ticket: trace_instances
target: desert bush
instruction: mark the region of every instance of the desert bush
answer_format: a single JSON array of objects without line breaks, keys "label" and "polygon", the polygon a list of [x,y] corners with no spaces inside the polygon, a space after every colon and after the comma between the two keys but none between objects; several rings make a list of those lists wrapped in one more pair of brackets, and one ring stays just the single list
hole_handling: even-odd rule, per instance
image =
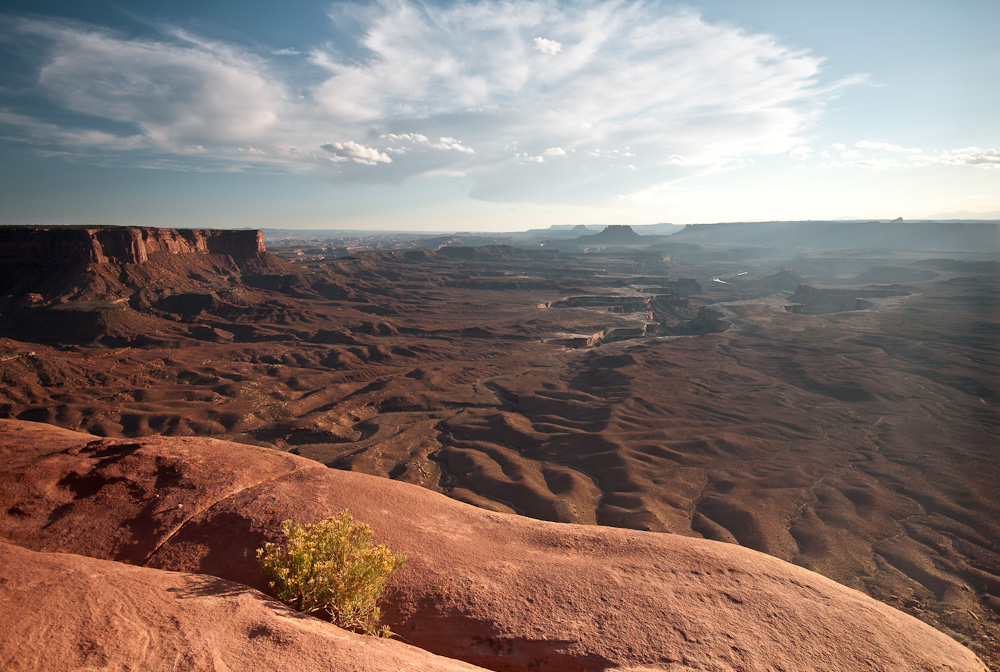
[{"label": "desert bush", "polygon": [[298,526],[289,521],[283,523],[285,544],[280,546],[270,542],[256,552],[260,568],[269,579],[276,596],[294,609],[326,619],[343,628],[360,633],[385,637],[391,636],[388,626],[379,626],[381,615],[379,602],[390,574],[405,563],[405,556],[394,553],[383,545],[373,545],[370,526],[354,522],[349,512],[345,511],[313,525]]}]

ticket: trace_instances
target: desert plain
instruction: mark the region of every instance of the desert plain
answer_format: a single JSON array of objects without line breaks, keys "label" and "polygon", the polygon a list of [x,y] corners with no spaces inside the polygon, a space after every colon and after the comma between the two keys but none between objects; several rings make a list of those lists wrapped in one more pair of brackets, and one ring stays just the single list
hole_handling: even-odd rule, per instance
[{"label": "desert plain", "polygon": [[[780,669],[884,669],[975,669],[1000,665],[1000,265],[996,224],[869,222],[692,226],[671,235],[640,235],[628,227],[551,232],[508,240],[415,240],[366,250],[345,240],[267,239],[258,232],[215,233],[160,229],[5,229],[0,244],[0,413],[4,455],[0,531],[11,566],[45,566],[43,552],[73,553],[194,574],[145,581],[205,597],[207,574],[227,599],[253,602],[244,589],[265,587],[245,555],[278,529],[282,516],[319,518],[345,507],[366,513],[378,533],[418,559],[400,575],[400,601],[386,613],[402,636],[441,658],[412,664],[499,669]],[[167,525],[137,503],[212,490],[214,477],[228,485],[202,502],[177,499],[192,512]],[[830,663],[818,642],[845,637],[831,629],[840,614],[845,632],[877,616],[887,637],[842,645]],[[201,448],[190,464],[160,469],[178,458],[153,437],[177,437]],[[671,591],[688,596],[686,627],[664,614],[681,605],[655,601]],[[787,586],[829,604],[869,596],[871,604],[819,610]],[[888,640],[913,652],[919,640],[938,657],[895,658]],[[662,637],[634,625],[630,608],[646,623],[665,618]],[[770,593],[775,604],[746,612],[728,611]],[[599,602],[611,610],[606,621],[581,625]],[[801,651],[775,637],[785,626],[803,641]],[[246,488],[272,482],[284,489],[249,498]],[[713,627],[735,639],[725,648],[712,641]],[[425,615],[439,625],[437,636],[418,627]],[[215,549],[198,515],[223,538]],[[229,484],[243,464],[255,473]]]}]

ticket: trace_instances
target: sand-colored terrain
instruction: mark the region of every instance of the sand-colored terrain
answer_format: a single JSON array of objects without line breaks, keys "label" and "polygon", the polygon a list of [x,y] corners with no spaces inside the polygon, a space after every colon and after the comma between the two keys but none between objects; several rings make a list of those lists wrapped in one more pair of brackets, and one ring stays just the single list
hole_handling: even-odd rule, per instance
[{"label": "sand-colored terrain", "polygon": [[[233,665],[290,667],[292,654],[309,670],[325,662],[338,669],[466,669],[413,648],[498,670],[873,670],[986,670],[972,652],[924,623],[810,571],[739,546],[673,535],[546,522],[475,508],[415,486],[361,474],[327,469],[309,460],[260,448],[198,438],[99,439],[35,423],[1,420],[0,537],[40,553],[2,544],[4,610],[0,654],[18,669],[47,669],[54,663],[105,667],[148,664],[159,669],[213,669]],[[246,587],[263,587],[253,551],[277,535],[279,517],[309,523],[348,507],[385,542],[408,556],[408,565],[393,578],[386,619],[407,645],[363,639],[293,614]],[[78,557],[72,553],[145,566],[141,568]]]},{"label": "sand-colored terrain", "polygon": [[[210,436],[289,451],[324,465],[398,479],[491,510],[546,520],[666,532],[739,544],[821,573],[931,624],[997,664],[1000,632],[1000,473],[995,446],[1000,445],[1000,320],[996,264],[967,253],[824,254],[795,259],[734,259],[731,253],[687,252],[686,262],[646,251],[587,254],[493,247],[385,252],[293,265],[257,255],[252,262],[218,254],[180,256],[151,252],[144,264],[97,264],[8,286],[0,353],[0,415],[113,437]],[[837,291],[802,291],[814,310],[790,311],[799,281]]]}]

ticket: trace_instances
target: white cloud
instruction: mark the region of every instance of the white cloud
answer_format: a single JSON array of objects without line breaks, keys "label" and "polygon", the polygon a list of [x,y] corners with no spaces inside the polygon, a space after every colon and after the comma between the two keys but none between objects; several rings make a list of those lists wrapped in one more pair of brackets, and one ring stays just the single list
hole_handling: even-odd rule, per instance
[{"label": "white cloud", "polygon": [[417,144],[428,144],[429,140],[426,136],[416,133],[406,133],[400,134],[390,133],[381,135],[380,138],[395,141],[404,141]]},{"label": "white cloud", "polygon": [[[602,199],[689,176],[736,167],[755,155],[800,153],[805,132],[814,125],[828,100],[853,80],[823,82],[820,57],[734,25],[709,23],[693,10],[631,0],[558,3],[547,0],[461,2],[444,5],[400,0],[382,3],[337,3],[331,10],[333,43],[306,45],[301,59],[287,49],[257,53],[177,31],[166,31],[157,39],[137,39],[94,27],[43,20],[20,20],[14,27],[30,50],[46,45],[39,54],[38,88],[63,109],[115,122],[120,134],[109,133],[107,123],[65,131],[54,123],[25,134],[31,140],[80,149],[90,131],[90,146],[118,152],[161,150],[180,166],[185,155],[198,155],[198,166],[253,165],[381,179],[459,173],[469,176],[473,197],[491,201]],[[546,180],[526,180],[516,164],[539,163]],[[136,164],[159,165],[145,156]]]},{"label": "white cloud", "polygon": [[921,153],[921,150],[917,148],[907,148],[889,143],[885,142],[862,141],[855,143],[855,147],[863,149],[884,150],[884,151],[902,153]]},{"label": "white cloud", "polygon": [[444,169],[439,169],[433,170],[418,175],[418,177],[427,178],[449,178],[464,177],[467,175],[464,171]]},{"label": "white cloud", "polygon": [[0,127],[5,126],[16,131],[15,135],[4,135],[5,140],[17,142],[28,142],[43,145],[62,145],[85,151],[95,149],[118,151],[126,151],[147,148],[151,145],[146,138],[140,134],[125,136],[118,136],[107,132],[91,129],[65,128],[54,124],[38,121],[27,116],[0,110]]},{"label": "white cloud", "polygon": [[431,145],[434,148],[444,150],[451,150],[469,154],[476,154],[474,149],[463,145],[462,142],[454,138],[448,137],[439,137],[439,142]]},{"label": "white cloud", "polygon": [[386,154],[372,147],[365,146],[353,141],[337,142],[322,144],[320,148],[331,154],[331,160],[338,161],[350,159],[359,164],[375,166],[379,163],[392,163],[392,159]]},{"label": "white cloud", "polygon": [[562,45],[560,42],[540,37],[535,37],[532,42],[532,48],[543,53],[550,55],[554,55],[558,53],[562,50]]},{"label": "white cloud", "polygon": [[[846,149],[846,145],[837,143],[847,151],[840,152],[840,157],[849,161],[833,161],[820,164],[821,167],[845,168],[892,169],[920,168],[930,166],[969,166],[988,169],[1000,167],[1000,154],[999,150],[974,147],[927,152],[919,148],[908,148],[884,142],[861,141],[854,143],[855,147],[875,152],[875,155],[869,155],[857,149]],[[830,154],[825,151],[820,155],[824,158],[830,158]],[[905,154],[905,157],[892,157],[891,154]],[[885,156],[886,151],[891,156]]]},{"label": "white cloud", "polygon": [[1000,152],[995,149],[987,149],[976,147],[969,147],[960,149],[941,152],[930,158],[933,163],[952,166],[969,165],[984,168],[1000,168]]},{"label": "white cloud", "polygon": [[532,163],[545,163],[544,156],[540,155],[531,155],[527,153],[518,153],[514,155],[518,163],[523,163],[527,162]]},{"label": "white cloud", "polygon": [[874,159],[866,159],[858,161],[855,165],[862,168],[885,170],[892,168],[898,167],[903,164],[894,159],[878,158]]},{"label": "white cloud", "polygon": [[815,151],[811,148],[806,146],[798,146],[789,151],[789,156],[796,159],[805,159],[812,155]]},{"label": "white cloud", "polygon": [[[820,82],[821,58],[784,46],[771,37],[729,26],[709,24],[693,11],[629,1],[578,5],[516,0],[511,3],[452,4],[446,8],[405,2],[352,9],[350,19],[361,23],[359,50],[316,48],[311,58],[330,74],[313,92],[315,99],[332,120],[361,126],[416,127],[429,136],[431,129],[457,133],[476,150],[475,197],[493,200],[516,200],[525,182],[501,175],[518,162],[505,163],[506,148],[519,139],[521,148],[535,147],[517,161],[545,162],[544,149],[558,145],[570,158],[572,149],[580,150],[573,161],[547,162],[552,187],[543,198],[554,198],[560,185],[572,186],[580,174],[574,167],[609,146],[628,146],[636,178],[657,182],[663,177],[649,173],[677,164],[665,157],[684,156],[687,167],[724,165],[746,155],[784,153],[803,143],[798,137],[816,121],[826,101],[844,84]],[[599,171],[615,169],[611,162],[588,167],[594,180],[587,190],[600,189]],[[558,58],[538,59],[538,53],[554,55],[556,42],[558,36]],[[346,20],[341,12],[332,14],[335,23]]]},{"label": "white cloud", "polygon": [[69,110],[136,125],[155,144],[166,150],[177,151],[192,145],[246,141],[260,137],[277,123],[285,94],[282,86],[270,78],[259,60],[233,47],[213,44],[167,43],[124,39],[100,30],[86,29],[37,20],[21,20],[15,25],[23,33],[43,38],[50,44],[45,62],[38,74],[39,87]]}]

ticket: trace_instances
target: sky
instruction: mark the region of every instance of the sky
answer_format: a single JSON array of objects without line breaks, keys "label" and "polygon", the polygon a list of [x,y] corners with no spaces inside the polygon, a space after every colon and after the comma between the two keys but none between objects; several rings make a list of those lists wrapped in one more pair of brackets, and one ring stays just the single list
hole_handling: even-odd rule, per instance
[{"label": "sky", "polygon": [[560,2],[554,0],[337,2],[70,0],[0,1],[0,224],[97,224],[239,228],[514,231],[560,224],[633,224],[824,219],[1000,219],[1000,3],[995,0],[709,0],[684,4],[627,0]]}]

